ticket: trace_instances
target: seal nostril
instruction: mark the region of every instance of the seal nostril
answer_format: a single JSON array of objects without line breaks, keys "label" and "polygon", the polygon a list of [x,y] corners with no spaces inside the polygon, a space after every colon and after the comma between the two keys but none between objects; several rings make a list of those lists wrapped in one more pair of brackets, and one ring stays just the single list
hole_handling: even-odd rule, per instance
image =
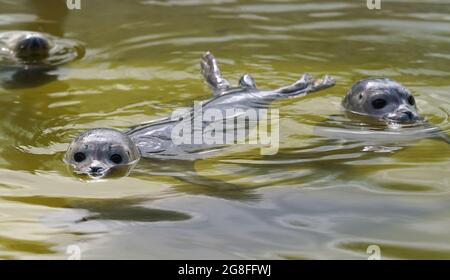
[{"label": "seal nostril", "polygon": [[92,166],[94,167],[90,167],[91,172],[96,173],[101,171],[104,169],[102,167]]},{"label": "seal nostril", "polygon": [[412,112],[409,111],[406,111],[402,113],[404,114],[410,119],[414,118],[413,117],[413,116]]}]

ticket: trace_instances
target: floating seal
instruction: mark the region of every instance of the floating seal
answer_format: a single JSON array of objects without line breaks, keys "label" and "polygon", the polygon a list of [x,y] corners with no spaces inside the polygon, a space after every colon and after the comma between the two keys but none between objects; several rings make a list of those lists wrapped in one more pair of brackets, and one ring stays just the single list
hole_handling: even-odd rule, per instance
[{"label": "floating seal", "polygon": [[[95,177],[106,175],[108,170],[118,164],[113,157],[117,154],[121,156],[122,160],[121,164],[138,160],[139,156],[149,158],[194,159],[202,154],[201,150],[213,146],[204,144],[175,144],[172,138],[173,131],[181,121],[188,119],[192,116],[201,115],[209,109],[221,112],[238,108],[242,110],[267,108],[273,100],[296,96],[325,89],[334,85],[335,81],[332,77],[326,76],[321,79],[316,80],[309,74],[305,74],[296,82],[291,85],[274,90],[258,90],[252,76],[247,74],[242,76],[237,87],[232,87],[230,82],[223,78],[221,74],[215,58],[211,53],[207,52],[202,58],[201,65],[203,77],[211,88],[214,96],[208,100],[201,102],[201,106],[188,109],[180,119],[167,118],[162,120],[135,127],[123,132],[109,129],[93,129],[82,134],[73,141],[66,154],[65,161],[72,166],[77,173]],[[218,122],[222,120],[202,121],[203,128],[214,122]]]},{"label": "floating seal", "polygon": [[102,177],[115,171],[119,171],[122,175],[126,175],[131,168],[140,158],[140,154],[136,146],[128,136],[117,130],[104,128],[93,129],[79,135],[72,143],[67,150],[64,161],[72,167],[74,172],[78,174],[88,174],[93,177]]},{"label": "floating seal", "polygon": [[76,41],[57,37],[46,33],[27,31],[9,31],[5,32],[0,32],[0,56],[1,65],[43,65],[41,64],[55,66],[80,58],[84,55],[84,49],[81,43]]},{"label": "floating seal", "polygon": [[17,57],[24,61],[40,61],[47,58],[49,56],[49,52],[52,46],[51,40],[38,33],[28,33],[21,37],[17,42],[13,49]]},{"label": "floating seal", "polygon": [[398,122],[414,122],[420,119],[417,109],[415,100],[410,91],[400,84],[392,80],[385,78],[369,78],[361,80],[354,84],[343,100],[342,105],[346,111],[355,114],[372,117],[384,120]]},{"label": "floating seal", "polygon": [[4,88],[19,88],[39,86],[57,79],[57,66],[61,65],[73,60],[80,58],[84,55],[84,49],[80,43],[76,41],[56,37],[46,33],[27,31],[9,31],[5,32],[0,32],[0,82]]}]

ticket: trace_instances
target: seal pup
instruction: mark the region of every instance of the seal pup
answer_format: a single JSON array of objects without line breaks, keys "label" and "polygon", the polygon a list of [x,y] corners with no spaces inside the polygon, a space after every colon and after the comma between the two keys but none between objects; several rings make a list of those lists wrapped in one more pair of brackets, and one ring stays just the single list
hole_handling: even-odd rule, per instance
[{"label": "seal pup", "polygon": [[[419,114],[415,99],[412,93],[405,87],[399,83],[387,78],[375,77],[360,80],[354,84],[343,99],[341,104],[345,114],[349,121],[342,123],[342,127],[334,127],[319,126],[315,128],[315,134],[332,138],[339,138],[365,141],[379,143],[408,142],[426,138],[438,138],[450,144],[449,136],[439,128],[429,123]],[[359,121],[357,125],[352,121]]]},{"label": "seal pup", "polygon": [[4,32],[0,32],[0,77],[3,87],[10,89],[32,87],[39,86],[56,80],[58,76],[57,66],[79,58],[84,55],[84,49],[79,42],[74,41],[53,36],[45,33],[28,31],[8,31]]},{"label": "seal pup", "polygon": [[[272,90],[258,90],[252,76],[246,74],[242,76],[237,87],[232,87],[230,83],[222,77],[216,60],[212,54],[208,52],[203,55],[201,63],[202,73],[204,78],[213,91],[213,97],[201,103],[201,106],[188,109],[182,117],[178,119],[169,118],[135,127],[123,132],[110,129],[94,129],[83,133],[75,139],[69,147],[63,160],[71,167],[75,173],[95,177],[104,177],[117,166],[123,166],[127,161],[117,163],[111,159],[110,147],[117,145],[122,151],[129,151],[133,156],[128,158],[138,160],[137,153],[142,157],[148,158],[185,159],[193,160],[202,157],[202,149],[211,147],[211,145],[197,144],[175,144],[172,138],[172,130],[184,119],[188,119],[204,112],[208,109],[213,109],[221,111],[238,108],[244,110],[254,108],[267,108],[271,102],[277,99],[297,96],[311,92],[319,91],[334,85],[336,81],[331,76],[325,76],[321,79],[316,80],[309,74],[302,75],[300,79],[291,85]],[[212,123],[203,121],[201,125],[205,127]]]},{"label": "seal pup", "polygon": [[65,161],[70,164],[76,167],[74,170],[77,174],[88,174],[93,177],[100,177],[111,170],[113,166],[114,168],[123,170],[125,174],[132,168],[128,168],[140,160],[140,154],[138,148],[127,135],[117,130],[105,128],[99,128],[86,131],[77,137],[70,146],[66,153]]},{"label": "seal pup", "polygon": [[407,122],[415,122],[421,119],[417,109],[415,99],[409,90],[397,82],[386,78],[369,78],[358,81],[354,84],[342,101],[342,105],[348,113],[372,117],[382,120],[404,123]]},{"label": "seal pup", "polygon": [[50,56],[50,50],[56,46],[51,36],[43,33],[26,31],[11,31],[9,32],[5,32],[1,34],[0,38],[5,47],[4,46],[3,51],[9,53],[9,55],[19,63],[28,64],[34,64],[41,63]]}]

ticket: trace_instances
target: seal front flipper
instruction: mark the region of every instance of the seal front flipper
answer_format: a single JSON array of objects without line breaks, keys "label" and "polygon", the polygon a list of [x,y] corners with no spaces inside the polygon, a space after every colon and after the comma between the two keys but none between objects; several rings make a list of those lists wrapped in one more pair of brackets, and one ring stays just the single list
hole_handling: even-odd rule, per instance
[{"label": "seal front flipper", "polygon": [[301,78],[293,84],[289,86],[283,87],[275,91],[279,97],[287,97],[294,96],[310,92],[313,92],[317,91],[334,86],[335,84],[335,80],[333,77],[326,75],[321,79],[315,80],[311,74],[306,73],[301,76]]},{"label": "seal front flipper", "polygon": [[215,58],[210,52],[206,52],[202,57],[201,64],[201,71],[204,78],[213,91],[213,95],[216,96],[220,95],[224,92],[230,88],[230,84],[227,80],[222,77],[221,73]]}]

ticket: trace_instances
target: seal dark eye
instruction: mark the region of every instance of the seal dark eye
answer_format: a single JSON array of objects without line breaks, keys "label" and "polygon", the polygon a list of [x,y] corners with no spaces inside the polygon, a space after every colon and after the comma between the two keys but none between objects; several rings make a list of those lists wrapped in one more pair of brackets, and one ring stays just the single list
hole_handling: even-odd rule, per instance
[{"label": "seal dark eye", "polygon": [[74,154],[74,158],[75,162],[82,162],[86,159],[86,155],[85,154],[81,152],[78,152]]},{"label": "seal dark eye", "polygon": [[376,109],[380,109],[384,108],[387,104],[386,100],[382,99],[378,98],[380,99],[374,99],[376,100],[372,101],[372,106]]},{"label": "seal dark eye", "polygon": [[408,99],[408,103],[411,105],[415,105],[415,100],[413,96],[411,94]]},{"label": "seal dark eye", "polygon": [[111,162],[116,163],[114,164],[118,164],[122,163],[122,159],[123,160],[121,155],[117,154],[113,154],[110,158]]}]

